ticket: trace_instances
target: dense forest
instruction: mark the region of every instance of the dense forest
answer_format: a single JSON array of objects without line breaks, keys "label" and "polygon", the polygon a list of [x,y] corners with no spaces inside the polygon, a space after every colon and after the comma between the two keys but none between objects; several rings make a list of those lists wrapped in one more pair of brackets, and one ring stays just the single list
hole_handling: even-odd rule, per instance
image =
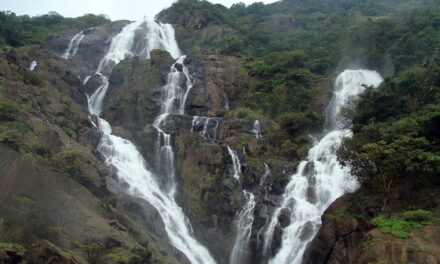
[{"label": "dense forest", "polygon": [[[395,245],[413,237],[412,231],[438,225],[440,188],[440,6],[439,0],[365,0],[284,0],[266,5],[260,1],[252,4],[236,3],[229,8],[203,0],[178,0],[158,14],[154,20],[173,24],[178,42],[185,54],[212,72],[218,57],[233,65],[241,85],[246,89],[226,93],[230,98],[230,109],[209,112],[210,118],[230,120],[221,133],[235,135],[216,141],[222,148],[227,142],[250,156],[242,170],[251,175],[241,186],[249,186],[259,191],[257,175],[264,169],[254,165],[262,160],[274,170],[270,188],[266,189],[262,203],[275,204],[271,197],[280,196],[287,181],[285,174],[294,172],[299,162],[307,157],[307,151],[326,130],[326,114],[336,76],[345,69],[370,69],[378,72],[385,79],[378,87],[366,86],[363,94],[351,100],[343,110],[344,127],[352,130],[352,137],[345,138],[337,152],[338,162],[358,180],[360,187],[355,193],[343,196],[323,216],[323,228],[318,235],[318,240],[338,240],[338,226],[355,226],[348,234],[358,232],[368,241],[360,243],[362,249],[375,246],[377,241]],[[180,260],[180,254],[163,254],[170,249],[155,248],[155,238],[142,242],[137,238],[145,234],[133,220],[121,220],[123,214],[131,216],[134,206],[121,213],[114,208],[115,201],[101,182],[83,178],[89,168],[99,171],[98,178],[109,171],[97,165],[103,159],[93,150],[86,156],[84,149],[90,148],[95,139],[84,131],[91,129],[84,106],[86,98],[78,99],[88,88],[79,73],[70,73],[68,62],[52,59],[41,71],[54,72],[57,77],[47,73],[41,74],[30,71],[23,64],[40,52],[42,58],[52,49],[61,49],[60,41],[81,31],[99,26],[112,34],[126,22],[112,22],[104,15],[89,14],[76,18],[66,18],[54,12],[35,17],[19,16],[9,11],[0,11],[0,142],[39,165],[39,155],[51,170],[66,175],[83,185],[102,201],[100,216],[119,218],[110,224],[119,230],[129,229],[133,245],[148,249],[148,253],[119,248],[115,252],[93,240],[73,248],[87,252],[89,263],[128,263],[132,255],[144,256],[143,263],[159,263],[169,255]],[[182,187],[183,206],[189,217],[198,226],[209,225],[206,215],[216,215],[215,228],[229,230],[224,222],[231,221],[237,212],[224,208],[239,203],[228,196],[233,188],[220,189],[225,177],[228,159],[218,158],[226,152],[212,142],[206,144],[179,130],[172,141],[178,146],[177,160],[186,154],[185,149],[206,151],[206,159],[191,156],[189,160],[209,171],[204,179],[193,176],[188,184]],[[159,83],[171,60],[168,55],[154,54],[147,66],[137,62],[123,61],[110,83],[140,82],[134,74],[136,67],[142,67],[153,86]],[[52,145],[46,140],[41,142],[42,124],[52,122],[60,127],[59,134],[65,133],[69,146],[57,153],[43,152],[41,145]],[[259,147],[241,134],[245,123],[256,121],[267,122],[263,146]],[[138,134],[118,128],[117,132],[139,141],[142,149],[157,135],[150,132],[151,126],[130,124],[130,128],[141,127]],[[437,245],[430,238],[420,239],[418,234],[414,243],[423,243],[412,251],[433,256],[439,261]],[[28,220],[4,221],[0,213],[0,234],[8,238],[15,237],[14,225],[23,225]],[[37,93],[51,94],[52,85],[56,94],[49,100],[36,103]],[[51,109],[39,124],[34,120],[45,112],[36,108],[45,104]],[[0,237],[0,263],[2,263],[2,249],[12,246]],[[198,168],[175,162],[193,173]],[[22,243],[27,229],[21,230],[17,243]],[[390,248],[375,254],[397,254]],[[334,263],[317,257],[315,263]],[[197,79],[210,83],[211,75]],[[145,96],[146,91],[136,90],[136,96]],[[72,93],[67,87],[81,87]],[[79,109],[83,112],[77,116],[72,113]],[[211,127],[207,118],[204,129]],[[18,95],[17,89],[23,89],[23,95]],[[85,146],[78,151],[75,144]],[[313,257],[313,249],[305,253]],[[203,111],[197,104],[194,111]],[[137,98],[129,102],[135,104],[139,103]],[[431,243],[433,248],[422,246]],[[394,260],[382,263],[399,263]],[[21,216],[21,206],[16,212]],[[105,45],[111,42],[108,36]],[[195,118],[190,133],[194,130]],[[380,235],[371,232],[380,230]]]}]

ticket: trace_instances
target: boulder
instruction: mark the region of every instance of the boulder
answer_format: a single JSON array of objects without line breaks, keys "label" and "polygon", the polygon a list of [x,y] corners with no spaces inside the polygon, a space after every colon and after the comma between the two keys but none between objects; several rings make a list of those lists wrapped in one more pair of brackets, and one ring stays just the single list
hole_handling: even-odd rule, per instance
[{"label": "boulder", "polygon": [[192,60],[192,58],[188,56],[186,56],[183,62],[184,65],[187,65],[191,64]]},{"label": "boulder", "polygon": [[174,67],[177,71],[182,72],[183,70],[183,65],[180,63],[176,63],[175,62]]},{"label": "boulder", "polygon": [[289,208],[283,208],[280,212],[280,213],[278,217],[279,224],[284,228],[288,226],[290,224],[291,218],[291,212]]}]

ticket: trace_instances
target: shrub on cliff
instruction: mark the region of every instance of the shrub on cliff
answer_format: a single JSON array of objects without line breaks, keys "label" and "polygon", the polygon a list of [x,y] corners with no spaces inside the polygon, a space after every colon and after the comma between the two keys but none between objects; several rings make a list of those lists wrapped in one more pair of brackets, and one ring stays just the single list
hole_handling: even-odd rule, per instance
[{"label": "shrub on cliff", "polygon": [[0,120],[5,120],[10,121],[15,120],[18,114],[19,110],[18,106],[8,101],[4,100],[0,100]]},{"label": "shrub on cliff", "polygon": [[407,71],[394,78],[387,80],[378,89],[368,88],[353,111],[354,136],[345,140],[338,152],[339,159],[342,165],[349,165],[352,174],[368,187],[376,190],[384,195],[384,207],[393,197],[398,197],[410,191],[416,191],[426,187],[433,188],[440,184],[440,134],[440,91],[438,75],[438,58],[434,57],[426,69],[415,69]]},{"label": "shrub on cliff", "polygon": [[262,114],[258,112],[256,112],[248,108],[245,107],[241,107],[234,110],[229,111],[226,115],[230,118],[244,119],[249,121],[253,121],[262,119],[264,118]]}]

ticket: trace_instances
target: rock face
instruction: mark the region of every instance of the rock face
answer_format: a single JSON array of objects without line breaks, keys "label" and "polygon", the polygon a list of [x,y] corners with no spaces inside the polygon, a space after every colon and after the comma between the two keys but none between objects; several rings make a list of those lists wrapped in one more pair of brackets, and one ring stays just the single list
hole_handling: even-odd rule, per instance
[{"label": "rock face", "polygon": [[[64,61],[69,65],[69,68],[74,74],[79,76],[83,79],[95,72],[102,58],[104,57],[113,37],[121,31],[123,27],[129,23],[129,21],[118,21],[106,24],[101,26],[84,30],[84,37],[80,43],[77,54],[68,60]],[[48,41],[48,45],[57,55],[61,56],[67,48],[70,41],[73,36],[79,32],[71,32],[71,35],[69,35],[54,37]]]},{"label": "rock face", "polygon": [[103,117],[115,126],[121,126],[128,130],[141,130],[144,126],[153,122],[160,110],[160,102],[162,93],[160,88],[166,84],[168,72],[173,61],[170,55],[166,52],[157,50],[152,52],[151,56],[151,60],[141,60],[136,58],[123,60],[114,69],[109,79],[109,86],[106,98],[104,104]]},{"label": "rock face", "polygon": [[[220,263],[227,263],[235,238],[235,217],[244,202],[243,189],[255,189],[255,193],[259,193],[259,201],[263,201],[268,190],[259,186],[261,179],[265,172],[264,162],[270,163],[273,172],[267,181],[274,186],[270,191],[273,195],[271,202],[266,204],[267,213],[254,230],[259,230],[264,227],[270,212],[274,210],[278,197],[283,192],[283,185],[278,183],[283,178],[287,179],[288,168],[295,165],[275,156],[269,159],[263,154],[269,149],[273,148],[273,154],[279,153],[276,146],[282,143],[275,137],[268,141],[258,140],[252,132],[253,120],[230,119],[225,116],[228,107],[234,107],[244,92],[251,87],[250,76],[238,58],[213,55],[195,57],[187,57],[183,62],[188,69],[194,84],[188,95],[185,107],[185,115],[170,115],[161,127],[165,132],[171,134],[176,157],[176,169],[179,185],[177,199],[192,223],[196,235]],[[103,109],[103,117],[112,124],[114,133],[134,142],[145,158],[150,169],[154,172],[156,161],[156,143],[158,135],[153,123],[160,110],[160,104],[170,67],[174,63],[169,54],[162,51],[152,51],[150,60],[141,60],[134,58],[123,60],[115,67],[109,78],[109,86]],[[239,183],[231,176],[232,162],[226,146],[234,148],[239,155],[242,164],[242,176]],[[276,135],[278,128],[273,122],[261,121],[267,135]],[[146,224],[150,224],[149,229],[157,229],[161,224],[155,220],[154,213],[145,214]],[[194,115],[201,116],[199,121],[194,121]],[[253,244],[256,245],[256,235],[253,234]],[[187,88],[183,77],[181,86]]]},{"label": "rock face", "polygon": [[217,116],[221,115],[235,105],[241,94],[250,88],[250,77],[248,73],[244,68],[241,62],[238,58],[227,56],[206,55],[189,65],[195,79],[195,84],[189,95],[186,107],[186,112],[191,115],[208,116]]},{"label": "rock face", "polygon": [[[112,189],[107,187],[107,181],[111,179],[111,168],[107,168],[94,151],[101,135],[94,130],[89,121],[85,101],[79,95],[84,95],[82,84],[63,59],[43,46],[36,46],[31,49],[16,50],[16,63],[8,62],[5,56],[0,55],[0,98],[2,109],[0,116],[0,205],[0,258],[15,263],[16,258],[33,258],[27,263],[85,263],[81,258],[91,263],[135,263],[162,262],[185,262],[180,253],[171,248],[162,234],[160,224],[151,229],[156,233],[146,232],[150,229],[145,222],[142,209],[148,212],[153,210],[140,206],[137,211],[132,209],[138,204],[143,205],[143,201],[133,201],[128,197],[110,193]],[[4,242],[13,241],[22,245],[26,251],[20,250],[3,250]],[[29,58],[34,58],[38,54],[38,67],[35,72],[30,72],[27,68]],[[42,240],[50,241],[50,246],[46,243],[32,246]],[[70,250],[75,257],[64,253]],[[55,262],[46,262],[51,259]]]},{"label": "rock face", "polygon": [[[322,218],[323,223],[319,232],[309,245],[304,255],[303,263],[358,263],[362,264],[375,263],[439,263],[440,259],[440,230],[437,220],[425,227],[413,230],[409,239],[403,239],[397,238],[391,235],[382,233],[379,229],[362,219],[357,218],[355,214],[350,214],[350,207],[362,194],[358,193],[352,194],[347,194],[338,199],[332,206],[328,208]],[[366,216],[371,209],[368,203],[361,206]]]},{"label": "rock face", "polygon": [[365,232],[368,228],[365,223],[360,222],[355,218],[351,216],[340,215],[336,214],[351,196],[347,195],[341,198],[330,207],[327,210],[322,218],[323,223],[320,230],[304,254],[304,263],[352,263],[356,261],[361,247]]},{"label": "rock face", "polygon": [[169,10],[166,10],[158,15],[158,19],[163,22],[172,24],[175,28],[176,33],[176,37],[182,49],[188,51],[189,54],[193,55],[197,52],[204,49],[210,49],[219,45],[223,41],[232,35],[236,31],[228,27],[216,25],[210,14],[206,13],[206,10],[201,9],[197,10],[185,10],[188,11],[177,14]]}]

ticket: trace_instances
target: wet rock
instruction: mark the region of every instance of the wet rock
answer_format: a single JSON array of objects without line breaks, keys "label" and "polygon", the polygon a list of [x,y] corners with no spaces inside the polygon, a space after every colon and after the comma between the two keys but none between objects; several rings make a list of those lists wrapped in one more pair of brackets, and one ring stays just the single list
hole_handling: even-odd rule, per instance
[{"label": "wet rock", "polygon": [[182,72],[183,70],[183,65],[180,63],[175,63],[174,66],[175,67],[177,71]]},{"label": "wet rock", "polygon": [[[134,58],[121,61],[114,69],[109,79],[109,85],[103,108],[103,117],[107,120],[114,126],[119,126],[123,127],[133,134],[136,131],[140,131],[147,124],[151,124],[159,113],[162,89],[159,89],[166,84],[166,78],[162,78],[162,75],[167,75],[173,60],[167,52],[157,51],[155,50],[151,52],[151,62]],[[186,81],[183,78],[182,82]]]},{"label": "wet rock", "polygon": [[112,134],[125,139],[128,140],[133,141],[133,138],[130,132],[123,128],[123,127],[118,126],[116,127],[112,127]]},{"label": "wet rock", "polygon": [[102,84],[102,80],[101,76],[97,74],[93,74],[87,81],[84,86],[85,91],[90,97]]},{"label": "wet rock", "polygon": [[[104,56],[111,42],[112,37],[119,33],[125,25],[129,24],[129,21],[114,21],[116,22],[107,23],[98,27],[84,31],[84,37],[81,42],[80,46],[76,55],[64,61],[75,74],[83,77],[95,73],[101,60]],[[70,33],[69,35],[59,36],[55,36],[48,40],[48,44],[53,51],[59,56],[61,56],[67,48],[72,37],[79,32],[75,31]],[[107,73],[107,68],[102,70]]]},{"label": "wet rock", "polygon": [[192,58],[188,56],[186,57],[185,58],[183,62],[184,65],[188,65],[191,64],[192,60]]},{"label": "wet rock", "polygon": [[[320,229],[304,253],[304,263],[308,264],[317,263],[352,263],[356,262],[356,256],[361,247],[365,228],[359,221],[350,216],[344,216],[332,217],[332,213],[339,210],[350,198],[349,194],[340,198],[331,206],[325,212],[323,217],[323,223]],[[310,235],[310,230],[301,235],[305,237]],[[329,262],[332,257],[334,260]]]},{"label": "wet rock", "polygon": [[291,212],[289,208],[283,208],[281,211],[279,216],[278,217],[279,224],[280,224],[282,228],[283,228],[287,227],[290,223],[291,219]]},{"label": "wet rock", "polygon": [[272,243],[270,246],[272,253],[272,255],[276,255],[274,253],[278,252],[277,251],[281,246],[282,242],[283,228],[279,225],[277,224],[275,227],[273,234]]}]

